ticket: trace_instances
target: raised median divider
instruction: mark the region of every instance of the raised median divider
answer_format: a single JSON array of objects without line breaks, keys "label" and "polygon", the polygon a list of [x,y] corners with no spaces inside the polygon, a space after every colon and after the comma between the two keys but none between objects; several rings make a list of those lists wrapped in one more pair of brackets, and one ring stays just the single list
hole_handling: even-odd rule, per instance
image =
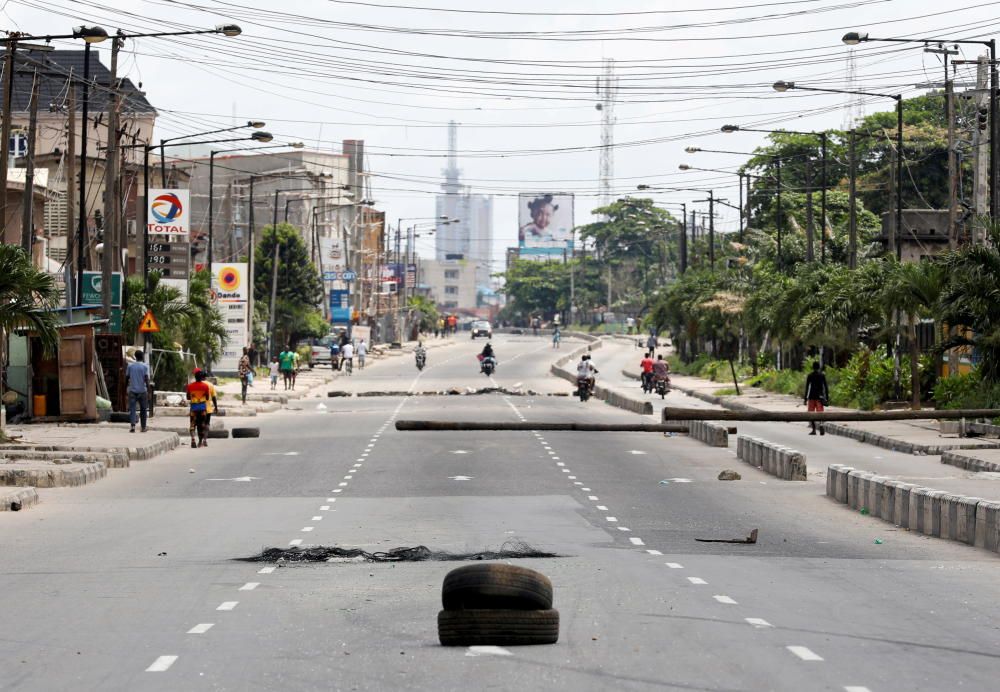
[{"label": "raised median divider", "polygon": [[[594,390],[594,397],[604,401],[610,405],[644,415],[652,415],[654,411],[651,402],[634,399],[603,386],[597,385]],[[550,373],[576,385],[576,373],[564,366],[580,358],[583,354],[596,349],[602,345],[601,341],[589,335],[584,335],[595,340],[591,343],[579,348],[557,360],[550,368]]]},{"label": "raised median divider", "polygon": [[712,447],[720,447],[725,448],[729,446],[728,432],[728,428],[722,425],[706,421],[689,421],[689,436]]},{"label": "raised median divider", "polygon": [[800,481],[807,481],[807,469],[805,455],[798,451],[757,438],[745,436],[737,436],[737,457],[746,462],[761,469],[767,473],[783,480]]},{"label": "raised median divider", "polygon": [[950,465],[970,471],[977,472],[989,472],[1000,473],[1000,463],[993,462],[977,458],[969,454],[952,451],[942,453],[941,463]]},{"label": "raised median divider", "polygon": [[826,495],[854,510],[863,512],[911,531],[974,545],[995,552],[1000,552],[1000,502],[993,502],[902,482],[891,478],[858,470],[845,465],[833,464],[828,467]]}]

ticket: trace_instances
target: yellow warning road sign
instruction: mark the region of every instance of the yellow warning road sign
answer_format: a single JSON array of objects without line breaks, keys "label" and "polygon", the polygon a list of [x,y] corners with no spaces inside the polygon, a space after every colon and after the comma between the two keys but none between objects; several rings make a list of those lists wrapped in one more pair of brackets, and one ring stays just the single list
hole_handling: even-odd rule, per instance
[{"label": "yellow warning road sign", "polygon": [[138,332],[143,333],[152,333],[159,332],[160,330],[159,326],[151,310],[148,310],[141,319]]}]

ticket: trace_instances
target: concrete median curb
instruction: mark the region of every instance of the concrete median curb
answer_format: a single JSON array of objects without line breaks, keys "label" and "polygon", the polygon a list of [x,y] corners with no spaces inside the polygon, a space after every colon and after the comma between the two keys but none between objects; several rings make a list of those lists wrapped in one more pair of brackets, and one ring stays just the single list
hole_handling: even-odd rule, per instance
[{"label": "concrete median curb", "polygon": [[[654,411],[651,402],[634,399],[598,384],[594,389],[594,397],[603,401],[608,404],[625,410],[644,415],[653,415]],[[576,385],[576,373],[561,367],[585,354],[602,346],[602,342],[594,337],[594,341],[586,346],[581,347],[560,358],[551,366],[550,371],[554,376],[561,378]]]},{"label": "concrete median curb", "polygon": [[10,460],[0,464],[0,485],[41,488],[68,487],[84,485],[103,478],[107,475],[107,467],[101,462],[72,462],[60,463],[52,461],[26,460]]},{"label": "concrete median curb", "polygon": [[1000,552],[1000,503],[915,485],[838,464],[828,466],[826,495],[856,511],[866,511],[869,515],[911,531],[985,548],[993,552]]},{"label": "concrete median curb", "polygon": [[806,457],[801,452],[757,438],[745,436],[737,436],[737,457],[746,462],[759,468],[770,475],[789,481],[807,481]]},{"label": "concrete median curb", "polygon": [[976,458],[970,455],[952,451],[943,453],[941,459],[941,463],[953,466],[974,472],[987,472],[1000,473],[1000,463],[991,462]]},{"label": "concrete median curb", "polygon": [[728,428],[722,425],[705,421],[688,421],[689,431],[689,436],[712,447],[718,447],[727,448],[729,445]]},{"label": "concrete median curb", "polygon": [[20,510],[26,509],[38,503],[39,499],[38,495],[34,487],[0,487],[0,512],[7,511],[13,511],[12,506],[18,506]]}]

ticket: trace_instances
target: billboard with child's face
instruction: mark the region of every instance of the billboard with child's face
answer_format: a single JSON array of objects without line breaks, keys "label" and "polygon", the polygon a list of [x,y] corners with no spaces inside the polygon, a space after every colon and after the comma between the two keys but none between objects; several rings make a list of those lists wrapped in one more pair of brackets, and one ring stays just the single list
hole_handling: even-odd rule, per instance
[{"label": "billboard with child's face", "polygon": [[540,255],[557,255],[561,257],[564,252],[572,252],[574,220],[573,195],[562,193],[520,193],[519,198],[519,247],[521,256]]}]

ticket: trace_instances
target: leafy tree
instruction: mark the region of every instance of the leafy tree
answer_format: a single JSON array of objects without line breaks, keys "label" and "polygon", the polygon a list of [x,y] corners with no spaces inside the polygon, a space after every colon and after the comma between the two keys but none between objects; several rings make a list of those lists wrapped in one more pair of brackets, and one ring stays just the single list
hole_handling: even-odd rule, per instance
[{"label": "leafy tree", "polygon": [[[255,260],[255,299],[258,305],[266,305],[274,314],[275,332],[272,343],[273,347],[279,347],[309,336],[321,336],[327,332],[326,325],[321,329],[315,317],[320,314],[318,309],[323,297],[323,289],[318,270],[310,259],[306,246],[298,230],[290,224],[282,223],[274,227],[268,226],[263,229],[260,242],[256,249]],[[274,274],[274,260],[276,245],[278,249],[277,305],[271,306],[272,278]]]},{"label": "leafy tree", "polygon": [[426,296],[418,295],[412,295],[408,301],[408,307],[411,318],[412,327],[419,333],[424,331],[424,333],[433,331],[436,327],[439,314],[436,304]]},{"label": "leafy tree", "polygon": [[192,309],[184,318],[181,324],[180,335],[182,341],[188,350],[193,352],[199,363],[217,362],[221,358],[222,350],[229,342],[225,324],[220,313],[211,302],[211,275],[209,271],[203,270],[191,275],[188,291],[188,304]]},{"label": "leafy tree", "polygon": [[57,327],[60,323],[58,315],[51,311],[59,302],[59,292],[51,276],[35,268],[27,254],[18,245],[0,245],[0,338],[6,344],[6,335],[15,328],[30,328],[35,332],[47,349],[54,348],[58,341]]},{"label": "leafy tree", "polygon": [[154,378],[157,389],[171,391],[181,390],[188,380],[188,366],[176,352],[183,348],[182,335],[188,318],[193,318],[196,308],[184,301],[181,292],[174,287],[161,283],[159,272],[152,272],[148,278],[148,291],[144,276],[134,275],[127,278],[125,286],[125,302],[123,318],[123,332],[130,343],[136,343],[140,322],[147,309],[152,310],[160,327],[160,332],[148,334],[148,343],[151,348],[159,350],[158,354],[151,352],[147,354],[151,367],[155,366]]}]

